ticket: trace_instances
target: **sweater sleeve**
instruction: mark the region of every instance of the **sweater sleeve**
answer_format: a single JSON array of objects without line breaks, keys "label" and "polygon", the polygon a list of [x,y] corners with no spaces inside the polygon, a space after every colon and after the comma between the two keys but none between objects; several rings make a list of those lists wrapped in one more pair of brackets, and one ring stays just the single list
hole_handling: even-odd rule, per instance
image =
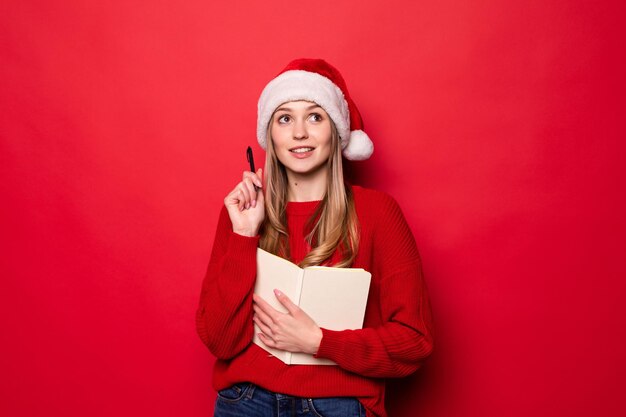
[{"label": "sweater sleeve", "polygon": [[256,253],[259,237],[245,237],[233,232],[227,210],[223,206],[219,219],[212,251],[206,274],[203,281],[199,305],[196,314],[196,329],[201,340],[218,359],[227,360],[236,356],[250,344],[253,336],[252,301],[256,275]]},{"label": "sweater sleeve", "polygon": [[380,281],[379,300],[371,300],[380,304],[382,324],[376,327],[368,327],[358,330],[333,331],[326,329],[322,329],[323,336],[316,357],[331,359],[344,369],[368,377],[400,377],[408,375],[418,369],[425,358],[430,355],[433,347],[432,330],[432,317],[429,299],[423,278],[420,258],[413,235],[397,203],[386,194],[377,217],[382,220],[375,226],[374,235],[373,274],[377,274]]}]

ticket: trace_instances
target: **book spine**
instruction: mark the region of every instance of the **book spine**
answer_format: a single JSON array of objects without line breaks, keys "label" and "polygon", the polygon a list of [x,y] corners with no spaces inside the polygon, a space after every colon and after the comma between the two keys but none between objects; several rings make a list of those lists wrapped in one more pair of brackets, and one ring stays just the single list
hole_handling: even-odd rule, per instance
[{"label": "book spine", "polygon": [[304,269],[300,269],[299,274],[297,278],[296,291],[293,302],[298,306],[300,306],[302,292],[305,276],[305,271]]},{"label": "book spine", "polygon": [[[293,302],[298,306],[300,306],[301,297],[304,280],[305,273],[305,269],[300,269],[296,282],[296,290],[294,296]],[[292,352],[287,352],[286,358],[285,362],[289,365],[293,364],[292,363]]]}]

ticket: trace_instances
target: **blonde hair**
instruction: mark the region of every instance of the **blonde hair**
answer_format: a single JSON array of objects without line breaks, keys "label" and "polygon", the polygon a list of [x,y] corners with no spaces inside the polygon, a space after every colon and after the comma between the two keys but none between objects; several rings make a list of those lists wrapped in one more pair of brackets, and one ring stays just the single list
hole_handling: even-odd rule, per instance
[{"label": "blonde hair", "polygon": [[[359,228],[351,188],[344,183],[342,157],[338,133],[334,123],[331,119],[331,153],[325,166],[328,171],[326,194],[308,222],[306,240],[312,249],[299,264],[300,267],[320,265],[330,260],[334,252],[339,248],[341,257],[334,267],[350,267],[355,259],[359,242]],[[260,247],[264,250],[290,260],[290,250],[286,214],[288,183],[285,166],[278,160],[275,152],[271,132],[272,115],[267,132],[268,142],[264,176],[266,181],[265,192],[265,217],[261,231]]]}]

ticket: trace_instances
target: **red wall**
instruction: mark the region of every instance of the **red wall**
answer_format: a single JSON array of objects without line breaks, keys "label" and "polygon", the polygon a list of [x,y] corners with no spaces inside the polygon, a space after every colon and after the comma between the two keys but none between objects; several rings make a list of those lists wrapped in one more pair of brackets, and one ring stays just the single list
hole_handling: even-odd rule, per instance
[{"label": "red wall", "polygon": [[194,313],[221,202],[246,166],[244,148],[254,142],[258,160],[263,155],[255,140],[256,101],[264,85],[293,57],[323,57],[341,69],[377,148],[372,159],[351,167],[357,182],[387,191],[401,203],[421,249],[437,325],[436,353],[421,373],[392,385],[390,410],[393,416],[623,416],[624,373],[625,303],[624,92],[624,38],[618,2],[566,1],[384,2],[214,2],[188,1],[72,2],[2,1],[0,16],[0,140],[2,271],[0,295],[0,414],[4,416],[209,416],[215,394],[210,388],[212,359],[194,332]]}]

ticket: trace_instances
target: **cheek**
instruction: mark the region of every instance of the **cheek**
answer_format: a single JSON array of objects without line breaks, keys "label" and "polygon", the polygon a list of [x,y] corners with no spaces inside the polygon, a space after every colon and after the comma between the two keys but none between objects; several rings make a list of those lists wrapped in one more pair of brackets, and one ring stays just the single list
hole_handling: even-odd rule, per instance
[{"label": "cheek", "polygon": [[271,134],[273,142],[275,146],[275,151],[279,151],[286,141],[285,137],[285,133],[284,129],[274,128],[271,129]]},{"label": "cheek", "polygon": [[328,159],[330,156],[332,152],[330,141],[325,145],[323,155],[324,155],[324,159]]},{"label": "cheek", "polygon": [[317,125],[316,133],[316,137],[317,137],[319,142],[324,144],[325,145],[330,146],[331,138],[331,127],[329,123],[325,123],[325,124],[318,126]]},{"label": "cheek", "polygon": [[328,149],[329,153],[330,152],[332,145],[331,132],[330,127],[325,133],[324,131],[323,142],[323,146]]}]

